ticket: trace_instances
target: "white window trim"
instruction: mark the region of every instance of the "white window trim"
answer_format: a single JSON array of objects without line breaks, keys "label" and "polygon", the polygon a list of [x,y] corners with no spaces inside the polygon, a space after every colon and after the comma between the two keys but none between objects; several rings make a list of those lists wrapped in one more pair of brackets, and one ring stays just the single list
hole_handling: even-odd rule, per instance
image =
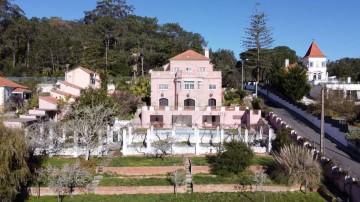
[{"label": "white window trim", "polygon": [[158,84],[158,89],[161,90],[168,90],[169,88],[169,84]]},{"label": "white window trim", "polygon": [[[209,90],[216,90],[216,84],[209,84],[208,86]],[[212,87],[213,87],[213,88],[212,89]]]}]

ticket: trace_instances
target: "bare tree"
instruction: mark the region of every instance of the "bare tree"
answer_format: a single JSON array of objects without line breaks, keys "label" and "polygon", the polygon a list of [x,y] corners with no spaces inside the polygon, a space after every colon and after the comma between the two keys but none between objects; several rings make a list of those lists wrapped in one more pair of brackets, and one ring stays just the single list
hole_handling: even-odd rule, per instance
[{"label": "bare tree", "polygon": [[86,160],[89,160],[91,152],[96,148],[102,144],[102,140],[106,137],[106,126],[112,121],[111,118],[115,114],[115,110],[112,108],[106,107],[103,105],[98,105],[96,106],[87,106],[76,108],[71,114],[69,119],[66,124],[68,129],[72,131],[77,134],[79,139],[81,143],[85,148],[86,152],[85,157]]},{"label": "bare tree", "polygon": [[80,166],[80,162],[78,160],[76,163],[69,165],[70,164],[65,164],[61,169],[50,166],[47,167],[48,184],[51,189],[55,192],[56,192],[58,197],[58,201],[62,201],[63,196],[70,194],[72,198],[72,194],[75,188],[85,189],[83,188],[85,188],[87,184],[91,182],[91,174],[85,169]]},{"label": "bare tree", "polygon": [[186,173],[184,169],[178,169],[171,173],[171,182],[173,183],[174,187],[174,191],[177,196],[177,187],[178,187],[185,184],[186,180]]},{"label": "bare tree", "polygon": [[292,182],[301,184],[301,186],[305,185],[305,193],[307,193],[308,188],[313,188],[319,184],[321,180],[322,170],[321,166],[316,160],[316,155],[311,150],[304,148],[300,146],[291,144],[292,145],[287,145],[281,148],[279,152],[274,152],[274,156],[276,163],[280,166],[278,166],[289,178]]},{"label": "bare tree", "polygon": [[25,128],[25,139],[29,147],[29,151],[31,155],[35,153],[37,149],[37,153],[42,154],[46,152],[47,151],[51,152],[55,152],[63,146],[60,143],[60,137],[62,133],[62,124],[59,122],[51,122],[47,121],[49,122],[42,122],[34,123]]},{"label": "bare tree", "polygon": [[169,155],[171,152],[172,146],[175,141],[174,138],[171,137],[171,135],[167,135],[165,140],[160,139],[160,138],[158,135],[159,140],[155,142],[153,142],[153,146],[154,154],[153,154],[156,158],[160,158],[164,159],[164,156]]},{"label": "bare tree", "polygon": [[258,187],[260,187],[260,189],[263,193],[263,201],[265,202],[266,200],[265,191],[264,193],[263,187],[263,183],[266,181],[267,177],[267,176],[263,169],[261,172],[257,173],[253,176],[253,181],[254,181],[256,185],[256,189]]}]

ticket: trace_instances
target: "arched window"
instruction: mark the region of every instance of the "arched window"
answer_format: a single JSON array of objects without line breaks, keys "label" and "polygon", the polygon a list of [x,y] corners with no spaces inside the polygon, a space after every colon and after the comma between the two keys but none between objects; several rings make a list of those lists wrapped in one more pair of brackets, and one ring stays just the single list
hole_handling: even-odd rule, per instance
[{"label": "arched window", "polygon": [[159,99],[159,106],[168,106],[168,99],[164,98],[160,98],[162,99]]},{"label": "arched window", "polygon": [[185,99],[184,102],[184,108],[187,109],[194,109],[195,105],[195,100],[188,98],[190,99]]},{"label": "arched window", "polygon": [[212,106],[212,107],[216,106],[216,99],[212,98],[208,100],[208,106]]}]

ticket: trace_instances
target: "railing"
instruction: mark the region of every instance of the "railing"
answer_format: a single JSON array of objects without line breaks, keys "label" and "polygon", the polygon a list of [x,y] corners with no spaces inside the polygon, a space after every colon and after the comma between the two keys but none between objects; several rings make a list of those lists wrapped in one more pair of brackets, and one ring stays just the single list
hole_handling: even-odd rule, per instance
[{"label": "railing", "polygon": [[[245,111],[247,108],[244,106],[229,107],[221,106],[144,106],[143,109],[145,109],[149,111],[153,110],[160,111],[203,111]],[[259,112],[258,110],[255,110],[251,113],[256,114],[260,113]]]}]

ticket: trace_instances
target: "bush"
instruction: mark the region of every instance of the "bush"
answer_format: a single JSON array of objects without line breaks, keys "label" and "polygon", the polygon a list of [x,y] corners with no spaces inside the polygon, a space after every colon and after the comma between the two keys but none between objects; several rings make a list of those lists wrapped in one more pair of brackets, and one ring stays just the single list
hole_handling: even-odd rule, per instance
[{"label": "bush", "polygon": [[279,130],[278,130],[276,134],[276,138],[273,140],[272,141],[272,152],[279,152],[282,147],[286,145],[294,144],[293,140],[290,137],[291,129],[289,128],[283,128]]},{"label": "bush", "polygon": [[226,175],[237,174],[245,170],[251,163],[254,156],[254,154],[250,147],[246,144],[242,142],[234,141],[230,141],[232,142],[225,143],[224,146],[225,151],[221,152],[216,156],[215,156],[213,160],[208,160],[211,164],[211,169],[214,174],[222,175]]}]

